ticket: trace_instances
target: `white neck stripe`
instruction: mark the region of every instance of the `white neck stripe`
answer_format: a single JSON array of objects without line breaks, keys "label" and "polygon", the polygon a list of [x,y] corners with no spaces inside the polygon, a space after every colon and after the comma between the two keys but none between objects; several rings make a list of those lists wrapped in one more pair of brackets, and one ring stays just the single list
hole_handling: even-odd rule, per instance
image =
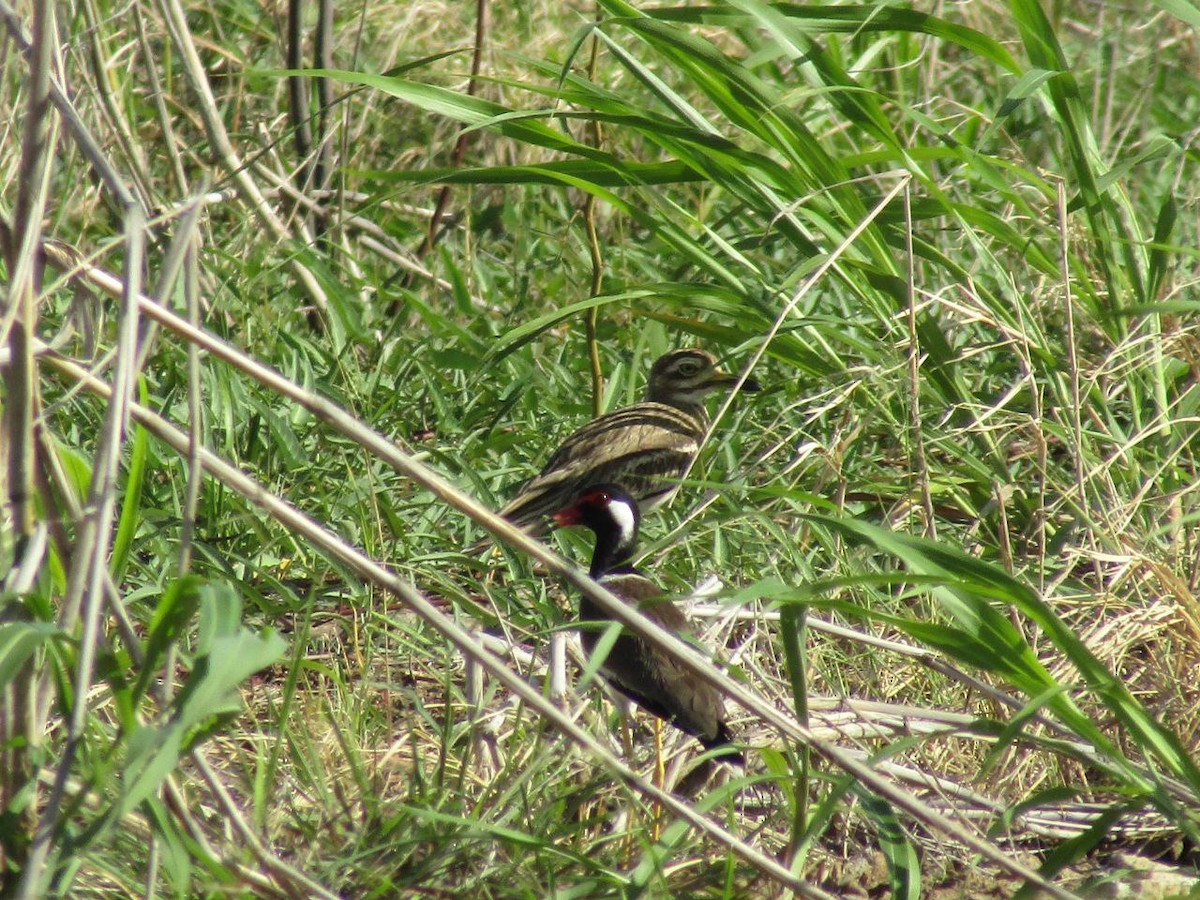
[{"label": "white neck stripe", "polygon": [[637,513],[626,500],[612,500],[608,507],[619,535],[618,546],[622,546],[630,543],[636,538],[637,520]]}]

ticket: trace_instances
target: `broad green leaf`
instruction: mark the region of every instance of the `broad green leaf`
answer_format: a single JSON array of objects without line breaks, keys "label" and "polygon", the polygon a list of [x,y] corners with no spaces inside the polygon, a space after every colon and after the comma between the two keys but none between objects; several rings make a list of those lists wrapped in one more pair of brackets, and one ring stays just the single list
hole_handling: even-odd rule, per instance
[{"label": "broad green leaf", "polygon": [[0,624],[0,688],[9,684],[26,663],[46,642],[62,636],[61,630],[51,623],[39,622],[9,622]]},{"label": "broad green leaf", "polygon": [[[196,729],[241,707],[236,687],[252,674],[276,661],[286,648],[282,638],[273,632],[254,633],[243,627],[240,622],[241,602],[231,586],[208,582],[197,587],[201,611],[196,655],[191,670],[174,699],[170,714],[164,724],[139,727],[130,735],[122,777],[121,798],[115,812],[117,821],[156,791],[164,779],[174,770]],[[167,609],[160,620],[164,630],[174,621],[175,613]],[[178,610],[186,610],[186,602],[182,597]]]},{"label": "broad green leaf", "polygon": [[[616,643],[623,633],[623,626],[618,622],[612,622],[602,627],[600,631],[594,648],[588,657],[587,663],[580,679],[580,685],[590,684],[596,678]],[[594,627],[600,628],[602,626],[598,625]]]},{"label": "broad green leaf", "polygon": [[903,825],[889,803],[860,786],[856,786],[854,792],[858,797],[864,811],[874,824],[880,847],[888,863],[891,897],[897,900],[915,900],[920,897],[921,871],[920,862],[915,848],[909,839]]},{"label": "broad green leaf", "polygon": [[1166,12],[1178,18],[1193,28],[1200,28],[1200,8],[1185,0],[1151,0],[1158,6]]},{"label": "broad green leaf", "polygon": [[[135,423],[132,426],[131,456],[117,529],[113,541],[110,566],[114,583],[120,585],[123,581],[130,551],[141,520],[141,503],[147,460],[149,452],[149,436],[145,428]],[[140,402],[145,406],[150,406],[148,387],[144,376],[139,376],[138,385]]]},{"label": "broad green leaf", "polygon": [[144,694],[151,679],[159,676],[158,667],[165,658],[168,648],[180,641],[197,610],[207,585],[206,580],[197,575],[189,575],[170,582],[156,605],[150,621],[148,634],[143,646],[144,658],[143,665],[134,688],[134,695],[139,697]]},{"label": "broad green leaf", "polygon": [[[958,623],[968,658],[989,660],[987,667],[1012,679],[1030,696],[1038,696],[1055,683],[1010,622],[992,604],[1010,604],[1040,627],[1046,635],[1074,664],[1081,677],[1096,696],[1138,740],[1139,744],[1175,777],[1189,783],[1200,795],[1200,771],[1177,735],[1159,723],[1129,691],[1127,687],[1106,668],[1038,595],[1003,571],[951,547],[850,520],[811,515],[806,518],[873,545],[899,558],[912,572],[944,581],[930,592]],[[1157,786],[1132,766],[1089,717],[1083,714],[1067,694],[1048,693],[1045,705],[1107,756],[1139,791],[1154,792]],[[950,630],[915,624],[911,626],[934,641],[938,629],[950,638],[939,645],[945,652],[955,653]]]}]

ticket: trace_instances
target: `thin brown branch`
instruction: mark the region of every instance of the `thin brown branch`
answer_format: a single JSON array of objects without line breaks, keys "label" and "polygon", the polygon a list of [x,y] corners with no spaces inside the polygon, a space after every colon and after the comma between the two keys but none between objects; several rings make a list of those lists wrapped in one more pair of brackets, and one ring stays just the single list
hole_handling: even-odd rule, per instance
[{"label": "thin brown branch", "polygon": [[[143,210],[153,209],[152,178],[147,168],[140,146],[135,139],[132,128],[114,95],[113,86],[113,72],[119,68],[128,70],[128,66],[115,66],[103,43],[103,20],[95,6],[95,0],[87,0],[79,5],[87,25],[83,32],[87,41],[87,57],[91,65],[91,86],[93,95],[99,98],[126,164],[121,168],[126,178],[133,182]],[[127,53],[129,47],[122,47]]]},{"label": "thin brown branch", "polygon": [[[297,158],[302,162],[308,159],[312,150],[312,139],[307,87],[307,78],[301,75],[289,75],[287,79],[288,99],[288,116]],[[285,40],[285,58],[287,68],[294,71],[303,68],[303,20],[304,0],[288,0]],[[297,174],[297,186],[302,192],[309,188],[309,168],[302,165]]]},{"label": "thin brown branch", "polygon": [[907,301],[906,318],[908,330],[908,359],[910,404],[910,421],[912,448],[912,475],[918,482],[921,495],[924,522],[922,531],[925,537],[937,540],[936,519],[925,452],[920,400],[920,372],[921,350],[918,337],[915,278],[915,258],[912,241],[913,229],[911,203],[911,182],[907,182],[904,192],[905,234],[907,277]]},{"label": "thin brown branch", "polygon": [[[87,727],[87,703],[100,636],[100,622],[116,498],[116,477],[136,376],[139,311],[138,298],[142,296],[142,271],[146,225],[139,206],[134,205],[126,210],[125,236],[126,263],[119,330],[117,364],[107,412],[94,461],[88,504],[81,522],[68,577],[67,592],[59,616],[59,625],[68,632],[78,618],[82,623],[74,682],[75,700],[68,723],[67,736],[57,767],[55,782],[45,808],[41,810],[30,853],[16,893],[20,899],[44,895],[47,862],[52,844],[56,840],[68,778]],[[37,710],[35,728],[45,721],[50,712],[47,705]]]},{"label": "thin brown branch", "polygon": [[171,161],[171,168],[178,190],[186,192],[188,183],[181,154],[179,150],[179,139],[175,133],[173,122],[167,107],[162,80],[159,75],[159,60],[152,47],[151,42],[146,32],[145,21],[141,3],[133,3],[132,8],[134,30],[138,40],[141,57],[141,66],[147,77],[149,85],[149,99],[153,102],[159,126],[162,132],[160,144],[165,148]]},{"label": "thin brown branch", "polygon": [[[600,416],[602,409],[604,383],[597,337],[599,307],[593,306],[586,313],[586,334],[592,381],[593,416]],[[584,206],[584,219],[587,233],[591,267],[590,298],[600,296],[603,283],[603,258],[600,247],[595,214],[596,196],[588,192]],[[588,79],[594,82],[598,63],[600,41],[597,35],[593,34],[588,69]],[[593,146],[599,148],[604,137],[598,120],[593,119],[590,124],[590,138]],[[596,12],[597,22],[602,16],[602,10],[598,4]]]},{"label": "thin brown branch", "polygon": [[[332,135],[330,130],[331,114],[334,103],[332,83],[327,77],[318,76],[314,84],[317,100],[317,145],[313,168],[312,190],[323,191],[327,190],[332,177]],[[334,68],[333,55],[334,8],[332,0],[318,0],[318,19],[314,45],[314,66],[319,69],[330,70]],[[327,216],[322,212],[314,223],[314,233],[319,236],[327,231]]]},{"label": "thin brown branch", "polygon": [[[478,89],[478,81],[482,66],[482,58],[488,34],[488,0],[476,0],[476,25],[471,70],[466,90],[467,96],[474,96]],[[451,188],[448,184],[442,187],[424,240],[417,254],[417,260],[424,260],[434,248],[442,231],[442,222],[449,204]],[[469,143],[474,133],[464,129],[457,138],[452,158],[452,168],[461,167]]]},{"label": "thin brown branch", "polygon": [[[166,22],[173,42],[179,52],[182,72],[196,99],[195,109],[200,115],[213,150],[237,186],[242,197],[273,236],[280,242],[291,242],[294,237],[269,204],[238,155],[229,138],[208,78],[188,27],[186,15],[178,0],[160,0]],[[314,274],[293,254],[287,254],[287,263],[318,311],[323,313],[328,306],[326,294]]]},{"label": "thin brown branch", "polygon": [[[1068,412],[1078,509],[1084,514],[1089,510],[1083,443],[1083,434],[1081,417],[1082,405],[1079,362],[1077,354],[1074,306],[1070,278],[1070,264],[1068,240],[1068,219],[1065,183],[1060,180],[1057,185],[1057,198],[1056,211],[1059,223],[1060,243],[1060,271],[1066,327],[1066,344],[1068,373],[1070,381],[1070,408]],[[1104,583],[1103,567],[1098,556],[1092,553],[1092,564],[1096,590],[1101,590]],[[1089,528],[1089,538],[1094,539],[1094,532]]]},{"label": "thin brown branch", "polygon": [[[123,209],[137,201],[125,186],[123,179],[110,163],[101,148],[102,144],[93,137],[64,91],[55,81],[52,74],[48,74],[50,102],[57,111],[67,132],[107,189],[116,199],[119,206]],[[10,38],[26,56],[32,56],[32,40],[26,31],[19,16],[6,0],[0,0],[0,16],[4,21]],[[53,4],[35,4],[35,11]]]},{"label": "thin brown branch", "polygon": [[[8,499],[18,541],[13,568],[5,580],[7,588],[16,588],[18,575],[40,569],[46,542],[34,540],[36,518],[34,501],[37,467],[35,432],[36,374],[33,355],[36,336],[36,298],[39,291],[39,259],[51,161],[50,70],[55,51],[53,5],[48,3],[35,4],[27,103],[19,171],[19,184],[13,232],[7,232],[9,281],[0,322],[0,343],[8,343],[9,361],[3,372],[5,396],[4,427],[8,443]],[[30,751],[42,742],[36,719],[36,680],[32,671],[25,670],[5,686],[0,698],[6,712],[0,716],[0,809],[36,808],[35,797],[17,806],[17,795],[24,790],[31,774]],[[27,870],[33,855],[32,847],[24,860],[8,860],[9,853],[25,853],[25,847],[6,839],[0,846],[0,887],[7,891],[10,871]],[[2,611],[5,618],[23,614],[19,606]]]}]

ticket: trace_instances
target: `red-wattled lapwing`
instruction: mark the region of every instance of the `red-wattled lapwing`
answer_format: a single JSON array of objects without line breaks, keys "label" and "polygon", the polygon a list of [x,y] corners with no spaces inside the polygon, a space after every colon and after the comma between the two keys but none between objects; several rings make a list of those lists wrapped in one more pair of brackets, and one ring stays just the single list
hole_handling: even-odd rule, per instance
[{"label": "red-wattled lapwing", "polygon": [[[721,694],[665,652],[634,633],[626,632],[618,636],[600,670],[607,681],[643,708],[698,739],[707,748],[730,747],[723,760],[744,764],[743,754],[733,748]],[[585,488],[575,502],[552,516],[559,526],[583,525],[595,533],[595,545],[589,574],[609,591],[664,628],[684,637],[692,632],[684,615],[654,582],[629,564],[636,546],[640,518],[639,507],[633,496],[619,484],[605,484]],[[585,595],[580,600],[580,618],[583,622],[611,620],[592,599]],[[592,655],[600,633],[587,628],[580,634],[585,650]]]}]

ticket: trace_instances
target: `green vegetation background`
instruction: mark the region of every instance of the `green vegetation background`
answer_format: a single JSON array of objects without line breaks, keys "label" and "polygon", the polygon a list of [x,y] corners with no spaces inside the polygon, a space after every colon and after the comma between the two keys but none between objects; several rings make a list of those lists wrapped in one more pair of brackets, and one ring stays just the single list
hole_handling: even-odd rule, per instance
[{"label": "green vegetation background", "polygon": [[[1183,0],[1120,6],[1027,0],[819,7],[740,0],[701,6],[416,3],[336,7],[324,56],[315,10],[304,11],[294,59],[283,5],[133,1],[0,8],[7,30],[0,83],[5,355],[5,579],[0,624],[3,884],[16,895],[252,894],[545,896],[838,894],[853,887],[912,897],[940,881],[977,891],[967,873],[982,858],[989,889],[1011,894],[1033,863],[1064,892],[1086,888],[1099,843],[1191,858],[1199,807],[1195,673],[1200,639],[1197,445],[1197,8]],[[653,748],[643,722],[623,749],[613,708],[592,685],[557,694],[546,681],[547,650],[576,603],[559,578],[513,549],[489,559],[468,551],[486,533],[421,466],[494,509],[580,421],[640,397],[649,363],[668,348],[695,343],[754,373],[770,390],[732,403],[680,498],[646,523],[644,568],[673,592],[719,578],[705,633],[739,685],[790,721],[783,726],[730,701],[752,762],[684,798],[725,838],[652,799]],[[635,771],[620,775],[447,636],[446,620],[465,629]],[[104,385],[152,410],[233,468],[224,472],[144,418],[126,428]],[[261,485],[396,574],[395,585],[263,498]],[[808,715],[812,737],[874,766],[883,786],[864,782],[792,721]],[[938,814],[976,822],[978,847],[939,829]],[[132,315],[137,287],[180,317]],[[689,763],[696,744],[668,735],[671,766]],[[587,542],[561,534],[551,544],[581,562]],[[37,71],[62,93],[39,113]],[[385,460],[364,427],[399,448]]]}]

